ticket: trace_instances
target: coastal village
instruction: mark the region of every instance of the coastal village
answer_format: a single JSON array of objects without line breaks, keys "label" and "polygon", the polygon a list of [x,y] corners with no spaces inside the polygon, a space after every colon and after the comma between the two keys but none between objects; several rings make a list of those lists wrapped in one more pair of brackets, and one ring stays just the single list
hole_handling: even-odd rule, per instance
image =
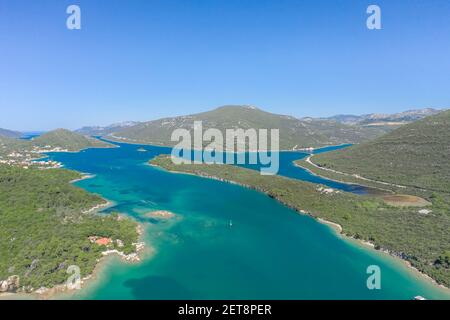
[{"label": "coastal village", "polygon": [[32,167],[36,167],[40,169],[58,168],[62,167],[62,164],[56,161],[50,160],[38,160],[43,159],[43,155],[48,152],[67,152],[68,150],[58,147],[47,146],[43,147],[32,146],[31,148],[27,149],[19,150],[15,150],[7,147],[4,143],[0,143],[0,164],[12,165],[21,167],[25,169]]}]

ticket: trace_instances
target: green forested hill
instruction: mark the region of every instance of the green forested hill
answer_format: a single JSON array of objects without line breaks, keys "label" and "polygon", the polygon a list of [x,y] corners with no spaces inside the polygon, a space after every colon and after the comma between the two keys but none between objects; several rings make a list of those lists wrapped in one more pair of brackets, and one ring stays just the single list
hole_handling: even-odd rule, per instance
[{"label": "green forested hill", "polygon": [[[114,147],[114,145],[110,144],[94,138],[84,136],[65,129],[58,129],[44,134],[31,140],[24,140],[13,138],[0,136],[0,158],[8,158],[7,156],[12,153],[20,153],[22,156],[29,155],[33,157],[37,157],[37,149],[45,150],[58,148],[62,150],[73,151],[79,151],[86,148],[95,148]],[[15,155],[13,158],[17,158]]]},{"label": "green forested hill", "polygon": [[89,241],[88,237],[92,235],[124,240],[125,247],[120,249],[127,253],[134,250],[132,243],[137,241],[136,223],[130,220],[118,220],[116,216],[103,216],[81,212],[105,201],[104,200],[70,184],[69,181],[81,176],[76,172],[59,169],[40,170],[36,169],[24,169],[12,166],[0,165],[0,281],[14,275],[20,276],[20,290],[28,291],[42,286],[49,287],[65,282],[68,276],[67,267],[74,264],[80,267],[82,276],[90,275],[104,249]]},{"label": "green forested hill", "polygon": [[284,150],[290,150],[297,148],[318,147],[328,145],[346,143],[358,143],[379,136],[384,133],[384,129],[341,124],[335,121],[308,119],[301,120],[291,116],[270,113],[251,106],[224,106],[211,111],[190,115],[167,118],[141,123],[124,129],[112,134],[112,137],[125,141],[171,146],[175,144],[170,138],[173,131],[178,128],[193,129],[194,121],[203,121],[203,130],[210,128],[217,128],[225,135],[225,130],[235,128],[250,129],[280,129],[280,148]]},{"label": "green forested hill", "polygon": [[78,151],[82,149],[93,147],[112,147],[113,145],[107,143],[93,138],[84,136],[74,132],[64,129],[58,129],[46,133],[40,136],[33,139],[32,144],[36,146],[43,147],[49,146],[53,148],[59,147],[59,148],[68,150],[69,151]]},{"label": "green forested hill", "polygon": [[312,158],[313,162],[321,166],[348,173],[360,175],[367,178],[408,186],[422,188],[434,191],[450,192],[450,111],[445,111],[440,113],[401,127],[372,141],[340,150],[316,155]]}]

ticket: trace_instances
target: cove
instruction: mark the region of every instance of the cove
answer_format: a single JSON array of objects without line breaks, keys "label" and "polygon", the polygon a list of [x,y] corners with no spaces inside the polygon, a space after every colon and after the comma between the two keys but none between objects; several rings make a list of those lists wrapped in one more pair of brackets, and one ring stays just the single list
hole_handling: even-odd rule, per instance
[{"label": "cove", "polygon": [[[161,153],[169,154],[171,149],[144,145],[118,144],[120,148],[84,150],[78,153],[51,153],[49,157],[64,164],[67,168],[96,175],[90,179],[79,181],[76,185],[113,201],[116,205],[101,212],[107,214],[116,211],[129,215],[146,226],[145,242],[154,249],[152,256],[135,266],[112,259],[104,265],[96,281],[68,298],[77,299],[410,299],[418,295],[431,299],[450,299],[449,292],[434,285],[416,273],[409,270],[402,262],[343,238],[328,227],[307,216],[299,214],[261,193],[235,185],[189,175],[170,173],[146,164],[149,159]],[[381,290],[368,290],[366,284],[367,277],[366,268],[371,265],[378,265],[381,270]],[[178,216],[174,219],[166,222],[158,222],[145,217],[145,213],[152,210],[170,210]],[[144,148],[148,152],[139,152],[138,148]]]}]

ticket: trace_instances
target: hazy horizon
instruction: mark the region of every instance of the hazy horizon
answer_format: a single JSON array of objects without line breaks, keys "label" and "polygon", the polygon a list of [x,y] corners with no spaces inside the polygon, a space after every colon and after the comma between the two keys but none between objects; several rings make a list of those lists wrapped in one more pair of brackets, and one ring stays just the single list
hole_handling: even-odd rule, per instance
[{"label": "hazy horizon", "polygon": [[[56,127],[40,129],[27,129],[23,130],[12,128],[0,127],[0,129],[7,129],[20,132],[29,134],[46,132],[57,129],[64,129],[75,130],[80,129],[84,127],[93,127],[97,126],[101,127],[105,127],[110,125],[119,124],[126,122],[144,122],[162,119],[162,118],[175,117],[191,114],[193,113],[187,113],[185,114],[178,114],[169,116],[165,116],[156,118],[140,119],[133,119],[131,120],[127,119],[113,122],[109,123],[96,123],[83,125],[75,127]],[[342,113],[338,114],[332,114],[321,117],[311,117],[314,118],[327,118],[340,115],[344,116],[361,116],[369,114],[391,114],[393,113],[388,113],[368,112],[370,113],[358,114],[346,114]],[[441,111],[447,110],[449,108],[426,107],[421,108],[413,108],[400,111],[394,113],[399,113],[409,111],[420,110],[430,108],[435,109]],[[216,107],[201,111],[200,112],[204,112],[211,111],[222,106],[218,106]],[[311,116],[306,115],[298,118],[307,118]],[[268,111],[258,106],[254,106],[264,111]],[[287,114],[280,114],[285,115],[291,116],[293,115]],[[244,106],[243,104],[239,106]]]},{"label": "hazy horizon", "polygon": [[[4,115],[0,119],[0,128],[22,131],[45,131],[61,127],[73,130],[84,126],[105,125],[125,121],[144,121],[211,110],[221,105],[234,104],[255,105],[268,112],[303,117],[325,117],[341,114],[393,113],[430,107],[441,109],[450,106],[450,41],[450,25],[447,20],[450,13],[450,2],[442,0],[428,1],[362,1],[344,0],[339,1],[249,0],[244,2],[235,0],[200,1],[196,0],[109,1],[99,2],[80,0],[75,3],[81,8],[81,30],[67,30],[67,7],[74,3],[68,0],[49,0],[37,2],[4,0],[0,4],[0,107]],[[370,30],[366,27],[367,7],[373,3],[381,7],[382,30]]]}]

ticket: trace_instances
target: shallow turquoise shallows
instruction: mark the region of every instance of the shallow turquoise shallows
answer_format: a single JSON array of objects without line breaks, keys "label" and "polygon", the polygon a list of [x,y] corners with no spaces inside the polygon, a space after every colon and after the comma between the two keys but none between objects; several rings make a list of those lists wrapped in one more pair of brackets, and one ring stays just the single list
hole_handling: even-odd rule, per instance
[{"label": "shallow turquoise shallows", "polygon": [[[92,178],[77,182],[78,186],[102,196],[114,202],[115,206],[104,211],[105,214],[115,211],[127,214],[146,224],[145,242],[155,251],[140,264],[127,264],[115,259],[108,261],[98,275],[98,279],[70,298],[109,299],[411,299],[418,295],[431,299],[450,298],[449,292],[434,285],[416,273],[409,270],[402,262],[343,238],[328,227],[307,216],[296,213],[263,194],[235,185],[189,175],[171,173],[150,166],[145,163],[157,154],[171,152],[166,148],[143,146],[148,152],[141,152],[138,145],[120,144],[120,148],[104,149],[91,149],[76,153],[52,153],[50,157],[61,162],[68,168],[96,175]],[[292,159],[304,157],[304,153],[282,153],[280,174],[304,180],[314,181],[318,178],[291,164]],[[369,290],[366,283],[369,275],[365,272],[370,264],[381,267],[381,290]],[[144,217],[145,213],[154,210],[171,210],[177,217],[166,222],[158,222]],[[340,187],[333,182],[320,180],[335,187]]]}]

